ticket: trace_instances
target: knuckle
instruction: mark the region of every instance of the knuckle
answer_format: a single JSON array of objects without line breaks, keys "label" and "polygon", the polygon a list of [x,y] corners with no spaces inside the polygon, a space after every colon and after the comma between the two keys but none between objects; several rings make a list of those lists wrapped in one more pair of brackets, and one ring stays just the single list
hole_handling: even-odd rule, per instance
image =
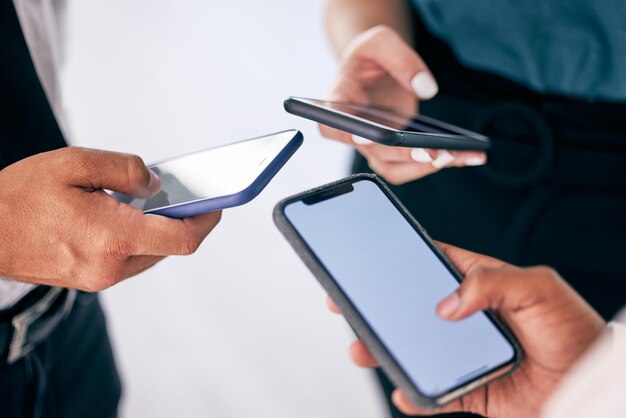
[{"label": "knuckle", "polygon": [[193,237],[194,238],[189,238],[183,241],[181,245],[180,252],[181,255],[191,255],[195,253],[199,247],[201,242],[201,240],[197,238]]},{"label": "knuckle", "polygon": [[99,267],[97,276],[95,277],[94,284],[96,291],[99,291],[107,289],[118,283],[124,279],[121,263],[103,262]]},{"label": "knuckle", "polygon": [[395,33],[393,29],[389,26],[384,24],[380,24],[373,27],[369,30],[369,33],[370,39],[377,38],[388,38],[394,34]]},{"label": "knuckle", "polygon": [[76,147],[67,147],[59,151],[60,155],[64,158],[68,160],[72,160],[79,159],[83,152],[84,151],[80,148]]},{"label": "knuckle", "polygon": [[88,244],[89,248],[88,249],[92,252],[94,257],[99,259],[106,253],[109,246],[109,235],[107,231],[102,231],[98,228],[94,228],[89,234]]},{"label": "knuckle", "polygon": [[107,289],[113,286],[123,280],[123,277],[121,273],[117,271],[112,271],[104,274],[98,278],[97,283],[97,290],[100,291]]},{"label": "knuckle", "polygon": [[382,24],[373,27],[362,33],[345,52],[345,57],[358,56],[363,54],[367,56],[372,55],[376,56],[380,50],[379,46],[391,43],[395,40],[392,39],[395,34],[394,30],[386,25]]},{"label": "knuckle", "polygon": [[480,287],[487,281],[489,277],[485,269],[480,267],[478,267],[469,271],[465,277],[463,284],[466,288],[476,287]]},{"label": "knuckle", "polygon": [[131,240],[117,238],[109,240],[107,247],[108,254],[112,255],[115,259],[119,259],[127,257],[133,254],[133,244]]},{"label": "knuckle", "polygon": [[375,48],[372,50],[379,50],[380,47],[389,48],[397,48],[401,44],[405,42],[399,34],[398,34],[396,30],[389,26],[384,24],[373,26],[367,33],[366,39],[371,46]]},{"label": "knuckle", "polygon": [[552,281],[559,281],[560,277],[557,271],[553,268],[549,266],[542,265],[531,268],[531,271],[535,273],[538,278],[543,281],[549,280]]},{"label": "knuckle", "polygon": [[105,232],[103,231],[100,236],[96,238],[95,249],[97,253],[97,256],[107,259],[111,259],[116,260],[125,258],[133,254],[133,242],[127,239],[121,238],[112,232]]},{"label": "knuckle", "polygon": [[86,155],[86,150],[78,147],[68,147],[60,151],[61,159],[59,166],[66,168],[68,171],[75,172],[85,172],[88,168],[88,164],[85,157]]},{"label": "knuckle", "polygon": [[81,289],[82,290],[89,293],[95,293],[106,289],[107,287],[102,284],[100,279],[88,278],[84,278],[86,279],[82,282],[84,283]]},{"label": "knuckle", "polygon": [[106,289],[110,287],[114,284],[114,278],[109,275],[104,271],[98,268],[89,273],[81,275],[79,281],[80,285],[79,286],[80,290],[90,293],[98,292]]},{"label": "knuckle", "polygon": [[79,290],[89,293],[93,293],[97,292],[101,290],[97,284],[98,283],[91,278],[85,277],[81,277],[83,278],[79,278],[79,286],[77,286]]},{"label": "knuckle", "polygon": [[146,167],[142,158],[136,155],[127,155],[126,159],[128,179],[131,184],[138,184],[142,182],[146,177]]}]

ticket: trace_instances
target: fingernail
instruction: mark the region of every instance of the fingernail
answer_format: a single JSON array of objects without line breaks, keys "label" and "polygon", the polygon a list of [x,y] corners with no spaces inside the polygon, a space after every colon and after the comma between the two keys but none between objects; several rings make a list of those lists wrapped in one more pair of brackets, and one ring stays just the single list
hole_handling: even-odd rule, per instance
[{"label": "fingernail", "polygon": [[352,138],[353,142],[359,145],[367,145],[373,142],[373,141],[370,140],[356,135],[352,135]]},{"label": "fingernail", "polygon": [[455,160],[455,157],[447,151],[443,150],[440,150],[437,157],[432,163],[432,167],[439,169],[443,168],[447,166]]},{"label": "fingernail", "polygon": [[419,98],[427,100],[435,96],[438,92],[439,88],[436,82],[430,73],[426,71],[423,71],[414,76],[411,82],[412,87]]},{"label": "fingernail", "polygon": [[150,177],[150,181],[148,187],[149,192],[153,195],[159,192],[161,185],[161,184],[160,180],[158,176],[154,171],[150,170],[149,169]]},{"label": "fingernail", "polygon": [[470,157],[465,160],[464,163],[467,166],[480,166],[485,164],[486,162],[486,158],[484,157]]},{"label": "fingernail", "polygon": [[460,308],[461,304],[461,300],[457,292],[454,292],[443,300],[437,305],[437,311],[438,315],[444,318],[449,318]]},{"label": "fingernail", "polygon": [[433,160],[429,153],[425,150],[421,148],[415,148],[411,150],[410,155],[413,160],[419,163],[431,163]]}]

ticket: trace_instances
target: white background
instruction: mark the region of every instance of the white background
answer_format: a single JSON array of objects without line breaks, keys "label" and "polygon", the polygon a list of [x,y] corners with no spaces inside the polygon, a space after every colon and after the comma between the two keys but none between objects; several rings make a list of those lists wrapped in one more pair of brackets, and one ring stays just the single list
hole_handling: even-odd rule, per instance
[{"label": "white background", "polygon": [[383,417],[385,411],[371,375],[349,364],[347,350],[352,337],[343,320],[328,313],[324,306],[324,293],[275,228],[270,217],[273,205],[283,197],[347,175],[350,156],[348,149],[320,138],[314,125],[282,111],[282,100],[290,95],[324,97],[337,66],[323,33],[323,0],[218,1],[214,0],[82,0],[69,2],[68,51],[63,79],[64,100],[74,144],[136,153],[150,161],[292,127],[302,129],[306,143],[258,199],[244,207],[228,210],[217,228],[194,256],[169,259],[147,272],[106,292],[103,297],[125,386],[123,417],[261,417],[282,418]]}]

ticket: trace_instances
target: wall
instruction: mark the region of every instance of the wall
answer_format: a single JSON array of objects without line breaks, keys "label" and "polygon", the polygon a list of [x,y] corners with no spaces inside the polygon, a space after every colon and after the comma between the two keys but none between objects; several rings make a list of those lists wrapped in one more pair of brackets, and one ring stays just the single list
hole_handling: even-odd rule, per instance
[{"label": "wall", "polygon": [[68,53],[63,79],[66,107],[74,144],[137,153],[149,161],[296,126],[305,133],[305,145],[260,197],[247,206],[226,211],[221,224],[194,256],[167,259],[151,270],[108,291],[103,296],[126,388],[123,417],[261,417],[284,418],[383,417],[383,407],[370,374],[349,364],[347,350],[352,337],[343,320],[325,311],[324,293],[274,227],[270,217],[273,204],[285,196],[344,176],[349,170],[349,149],[320,138],[315,125],[284,113],[281,101],[289,95],[324,97],[337,66],[323,34],[322,1],[110,0],[106,2],[82,0],[69,2]]}]

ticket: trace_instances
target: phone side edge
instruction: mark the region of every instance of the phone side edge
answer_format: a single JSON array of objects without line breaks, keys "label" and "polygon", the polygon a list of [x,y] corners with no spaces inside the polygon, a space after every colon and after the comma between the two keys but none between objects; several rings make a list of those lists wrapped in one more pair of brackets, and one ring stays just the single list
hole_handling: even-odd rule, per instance
[{"label": "phone side edge", "polygon": [[484,141],[468,137],[458,136],[458,137],[441,134],[435,134],[415,132],[403,132],[403,141],[401,145],[407,147],[416,147],[462,151],[488,151],[491,147],[490,141]]},{"label": "phone side edge", "polygon": [[327,109],[321,108],[302,102],[296,98],[290,97],[283,102],[284,108],[288,113],[311,120],[318,123],[355,135],[363,137],[384,145],[391,146],[399,146],[402,142],[402,132],[376,126],[369,123],[340,115]]}]

